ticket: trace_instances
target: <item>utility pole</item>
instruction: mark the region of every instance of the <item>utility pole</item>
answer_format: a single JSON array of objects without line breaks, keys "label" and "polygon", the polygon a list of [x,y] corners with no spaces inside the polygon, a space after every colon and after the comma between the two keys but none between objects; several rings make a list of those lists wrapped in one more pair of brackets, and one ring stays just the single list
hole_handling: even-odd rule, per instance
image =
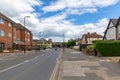
[{"label": "utility pole", "polygon": [[41,48],[41,32],[39,32],[39,45],[40,43],[39,48],[40,50]]}]

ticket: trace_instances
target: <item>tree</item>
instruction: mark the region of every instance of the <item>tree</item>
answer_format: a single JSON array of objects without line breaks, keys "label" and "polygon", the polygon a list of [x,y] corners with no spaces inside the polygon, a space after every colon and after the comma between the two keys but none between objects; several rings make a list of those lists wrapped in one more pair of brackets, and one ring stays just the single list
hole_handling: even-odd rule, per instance
[{"label": "tree", "polygon": [[63,42],[62,45],[66,47],[71,47],[75,45],[76,41],[72,39],[70,40],[67,41],[69,42]]},{"label": "tree", "polygon": [[48,39],[48,42],[51,43],[52,43],[52,39]]},{"label": "tree", "polygon": [[76,41],[72,39],[68,41],[67,44],[68,47],[74,46],[76,42]]},{"label": "tree", "polygon": [[62,45],[65,47],[67,47],[67,42],[63,42]]}]

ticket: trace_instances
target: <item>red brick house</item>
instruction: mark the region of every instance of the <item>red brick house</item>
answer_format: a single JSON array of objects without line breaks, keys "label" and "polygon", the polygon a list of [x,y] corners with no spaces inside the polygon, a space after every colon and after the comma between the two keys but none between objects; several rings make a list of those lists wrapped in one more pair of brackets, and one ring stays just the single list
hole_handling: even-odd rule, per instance
[{"label": "red brick house", "polygon": [[32,35],[31,31],[26,28],[24,28],[24,26],[18,23],[17,22],[15,26],[14,24],[13,36],[14,34],[14,42],[13,40],[14,44],[14,48],[17,49],[22,49],[23,50],[24,49],[24,45],[26,45],[26,49],[31,49],[32,43]]},{"label": "red brick house", "polygon": [[9,48],[19,49],[23,49],[24,47],[24,45],[26,45],[26,49],[31,49],[32,43],[32,35],[31,31],[26,28],[24,28],[24,26],[18,23],[16,23],[6,16],[0,12],[0,50],[7,50]]},{"label": "red brick house", "polygon": [[13,29],[13,25],[16,23],[1,13],[0,14],[0,49],[2,50],[6,50],[10,47],[12,47],[13,41],[12,33]]}]

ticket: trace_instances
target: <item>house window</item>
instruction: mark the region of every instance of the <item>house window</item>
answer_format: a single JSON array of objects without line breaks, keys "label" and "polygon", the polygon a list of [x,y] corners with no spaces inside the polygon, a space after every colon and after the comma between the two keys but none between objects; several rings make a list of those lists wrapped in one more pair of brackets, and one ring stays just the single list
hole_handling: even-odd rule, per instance
[{"label": "house window", "polygon": [[12,34],[10,33],[8,33],[8,37],[12,37]]},{"label": "house window", "polygon": [[30,35],[29,31],[28,34],[29,35]]},{"label": "house window", "polygon": [[4,50],[4,43],[0,43],[0,50]]},{"label": "house window", "polygon": [[4,36],[4,31],[2,30],[0,30],[0,36]]},{"label": "house window", "polygon": [[11,33],[10,33],[8,33],[8,37],[10,37],[11,39],[12,35]]},{"label": "house window", "polygon": [[28,39],[28,42],[30,42],[30,39]]},{"label": "house window", "polygon": [[8,25],[10,27],[13,25],[9,22]]},{"label": "house window", "polygon": [[0,24],[4,24],[4,19],[0,18]]}]

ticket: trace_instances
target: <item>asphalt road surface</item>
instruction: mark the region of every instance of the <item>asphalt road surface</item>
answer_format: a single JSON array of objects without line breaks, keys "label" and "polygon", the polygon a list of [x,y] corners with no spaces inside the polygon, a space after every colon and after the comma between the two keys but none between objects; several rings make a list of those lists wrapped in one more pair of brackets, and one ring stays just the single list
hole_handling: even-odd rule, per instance
[{"label": "asphalt road surface", "polygon": [[47,50],[44,52],[36,51],[38,52],[33,53],[21,54],[8,56],[0,59],[0,80],[49,80],[51,75],[56,63],[56,59],[57,59],[59,55],[61,50],[59,48],[56,52],[53,48],[53,50]]}]

